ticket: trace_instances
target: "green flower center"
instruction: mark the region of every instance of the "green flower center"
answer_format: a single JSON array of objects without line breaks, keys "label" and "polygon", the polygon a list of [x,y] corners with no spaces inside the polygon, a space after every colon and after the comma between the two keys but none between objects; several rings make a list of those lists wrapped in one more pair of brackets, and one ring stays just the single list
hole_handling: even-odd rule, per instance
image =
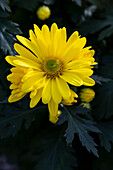
[{"label": "green flower center", "polygon": [[52,80],[52,78],[59,77],[59,75],[61,75],[63,71],[64,67],[64,65],[62,61],[56,58],[48,58],[50,57],[46,58],[41,64],[41,68],[43,72],[44,71],[47,78],[51,78]]},{"label": "green flower center", "polygon": [[54,72],[58,69],[60,64],[58,60],[54,59],[51,59],[47,60],[45,64],[45,68],[50,72]]}]

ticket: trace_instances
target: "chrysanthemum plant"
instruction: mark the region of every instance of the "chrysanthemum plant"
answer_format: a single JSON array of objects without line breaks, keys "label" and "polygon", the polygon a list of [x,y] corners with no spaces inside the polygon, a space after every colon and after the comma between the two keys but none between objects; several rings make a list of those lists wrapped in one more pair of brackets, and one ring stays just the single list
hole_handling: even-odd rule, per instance
[{"label": "chrysanthemum plant", "polygon": [[[21,44],[17,43],[14,44],[14,47],[18,55],[12,56],[7,56],[6,61],[13,66],[11,69],[11,74],[8,75],[7,78],[11,83],[10,88],[12,91],[10,96],[8,100],[10,103],[15,102],[21,99],[28,93],[30,94],[30,108],[37,107],[40,100],[41,100],[43,104],[48,104],[49,115],[49,119],[52,123],[57,124],[61,124],[66,121],[68,121],[68,126],[65,132],[66,140],[68,144],[72,143],[74,138],[74,134],[77,133],[82,144],[82,145],[86,147],[89,152],[92,151],[98,157],[97,149],[95,147],[96,145],[89,133],[90,131],[99,133],[99,131],[94,122],[84,119],[78,116],[76,110],[78,106],[77,101],[78,96],[75,91],[73,87],[87,86],[95,86],[95,81],[90,77],[93,73],[93,68],[97,63],[93,57],[95,52],[91,47],[85,47],[86,43],[86,37],[81,38],[78,32],[76,31],[67,39],[67,35],[65,27],[58,29],[57,24],[53,23],[50,30],[47,25],[43,25],[41,29],[36,25],[34,25],[34,33],[31,29],[29,32],[29,40],[23,37],[18,35],[16,36]],[[70,112],[70,107],[76,106],[73,111]],[[59,115],[58,111],[59,103],[61,111]],[[70,105],[72,106],[65,107],[65,105]]]}]

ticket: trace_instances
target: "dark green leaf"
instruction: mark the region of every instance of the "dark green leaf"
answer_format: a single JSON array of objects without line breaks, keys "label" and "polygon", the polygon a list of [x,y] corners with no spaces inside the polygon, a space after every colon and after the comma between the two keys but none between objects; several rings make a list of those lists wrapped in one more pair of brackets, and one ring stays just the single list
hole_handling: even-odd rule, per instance
[{"label": "dark green leaf", "polygon": [[99,159],[94,159],[93,164],[93,170],[112,170],[113,168],[113,152],[112,150],[109,154],[106,150],[102,149],[101,149],[99,153],[100,157]]},{"label": "dark green leaf", "polygon": [[0,18],[7,18],[9,15],[9,13],[5,11],[3,11],[0,7]]},{"label": "dark green leaf", "polygon": [[109,82],[104,84],[100,87],[98,89],[96,92],[96,96],[92,107],[93,107],[93,111],[92,109],[94,116],[97,117],[95,118],[99,120],[103,118],[109,118],[112,114],[113,116],[113,81],[111,81]]},{"label": "dark green leaf", "polygon": [[11,12],[11,10],[9,6],[8,5],[8,0],[0,0],[0,5],[3,10],[7,10],[7,11]]},{"label": "dark green leaf", "polygon": [[102,31],[101,32],[98,37],[98,40],[101,40],[110,36],[113,34],[113,22],[112,25],[104,30]]},{"label": "dark green leaf", "polygon": [[[82,13],[83,13],[82,9],[77,5],[76,4],[76,3],[72,1],[72,4],[71,2],[66,4],[65,7],[68,14],[68,15],[74,23],[77,23],[79,21],[80,23]],[[74,31],[76,30],[75,28]]]},{"label": "dark green leaf", "polygon": [[111,50],[108,55],[106,55],[102,56],[102,60],[100,68],[98,72],[98,74],[104,77],[111,78],[113,78],[113,53]]},{"label": "dark green leaf", "polygon": [[80,0],[71,0],[74,2],[79,6],[83,5],[82,4],[82,1]]},{"label": "dark green leaf", "polygon": [[7,99],[3,99],[6,98],[3,96],[6,96],[6,92],[3,88],[1,84],[0,86],[0,95],[1,93],[0,98],[0,104],[7,103]]},{"label": "dark green leaf", "polygon": [[[84,23],[80,25],[80,31],[84,33],[85,35],[89,34],[93,34],[97,32],[107,26],[111,24],[111,21],[107,20],[103,20],[97,19],[99,20],[96,19],[92,19],[94,20],[89,21],[91,20],[84,22]],[[113,20],[112,23],[113,25]]]},{"label": "dark green leaf", "polygon": [[100,142],[102,147],[103,146],[109,153],[111,149],[111,143],[113,143],[113,121],[109,121],[107,122],[101,122],[97,124],[98,127],[102,133],[99,134]]},{"label": "dark green leaf", "polygon": [[38,140],[36,144],[32,144],[37,146],[34,149],[35,155],[38,155],[37,159],[38,161],[37,166],[36,164],[35,170],[48,170],[46,169],[53,170],[71,170],[74,168],[71,168],[77,166],[76,158],[74,155],[74,153],[72,147],[67,146],[64,137],[63,139],[63,135],[64,129],[57,127],[56,129],[54,128],[41,134],[42,135],[38,137]]},{"label": "dark green leaf", "polygon": [[93,75],[92,76],[92,77],[95,81],[97,83],[101,85],[102,85],[103,82],[108,82],[112,80],[112,79],[101,77],[103,76]]},{"label": "dark green leaf", "polygon": [[[13,111],[11,113],[11,105],[10,107],[10,111],[9,113],[7,108],[6,107],[6,112],[4,113],[2,113],[2,117],[0,119],[0,137],[2,138],[7,137],[12,135],[12,136],[16,135],[16,134],[20,129],[21,126],[24,120],[24,125],[27,129],[31,125],[32,121],[36,120],[35,119],[36,114],[38,114],[43,111],[44,114],[44,112],[45,106],[41,106],[34,109],[33,109],[26,111],[22,111],[24,112],[20,111],[23,109],[19,108],[16,108],[12,107]],[[43,114],[40,114],[41,115],[39,121],[43,115]]]},{"label": "dark green leaf", "polygon": [[1,18],[0,23],[0,48],[5,52],[3,53],[7,53],[7,51],[12,55],[14,51],[13,44],[14,46],[14,41],[16,40],[14,36],[12,35],[20,34],[21,32],[19,28],[18,29],[18,24],[15,23],[11,21],[6,20],[2,20]]},{"label": "dark green leaf", "polygon": [[31,0],[33,1],[29,0],[23,0],[25,1],[21,0],[17,0],[15,3],[15,5],[21,7],[19,8],[23,8],[26,9],[30,11],[37,10],[40,4],[38,3],[40,2],[46,5],[50,5],[54,3],[55,0]]},{"label": "dark green leaf", "polygon": [[101,40],[107,37],[108,37],[113,34],[113,19],[112,17],[113,13],[111,10],[109,13],[105,12],[102,16],[98,17],[98,19],[92,19],[84,22],[80,25],[80,29],[81,31],[84,35],[97,33],[98,32],[101,30],[100,34],[99,32],[98,40]]},{"label": "dark green leaf", "polygon": [[23,0],[25,1],[21,0],[17,0],[16,2],[15,0],[15,5],[21,8],[28,9],[26,10],[33,11],[35,8],[36,10],[36,8],[38,4],[39,0],[31,0],[33,1],[29,0]]},{"label": "dark green leaf", "polygon": [[92,137],[90,136],[89,132],[94,132],[98,133],[100,132],[98,128],[97,128],[95,123],[91,121],[87,120],[81,118],[76,115],[75,116],[73,115],[65,108],[65,110],[64,115],[61,115],[65,118],[63,119],[68,121],[68,126],[65,134],[67,143],[68,144],[72,143],[72,142],[74,138],[74,134],[77,133],[81,142],[83,146],[85,146],[88,151],[91,152],[98,157],[98,155],[96,147],[97,146],[95,142],[94,142]]},{"label": "dark green leaf", "polygon": [[49,5],[54,4],[55,0],[38,0],[44,4]]}]

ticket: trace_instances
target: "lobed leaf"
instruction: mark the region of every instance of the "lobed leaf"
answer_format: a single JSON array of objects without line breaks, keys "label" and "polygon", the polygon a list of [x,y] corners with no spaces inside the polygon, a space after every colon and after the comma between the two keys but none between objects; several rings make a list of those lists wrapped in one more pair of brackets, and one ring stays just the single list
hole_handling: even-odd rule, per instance
[{"label": "lobed leaf", "polygon": [[[96,127],[96,123],[92,122],[93,121],[83,119],[77,116],[77,113],[73,115],[65,108],[65,111],[63,115],[64,119],[64,120],[68,121],[68,124],[65,135],[67,143],[68,144],[72,143],[72,142],[74,138],[75,133],[77,133],[81,142],[83,146],[85,146],[88,151],[91,152],[98,157],[98,153],[96,148],[97,144],[92,140],[94,139],[90,136],[89,132],[91,132],[100,133],[99,129]],[[63,122],[62,119],[61,121]]]},{"label": "lobed leaf", "polygon": [[23,0],[25,1],[21,0],[17,0],[16,2],[15,0],[15,5],[18,7],[23,8],[27,10],[32,11],[35,9],[36,9],[36,8],[38,4],[39,0],[31,0],[33,1],[29,0]]},{"label": "lobed leaf", "polygon": [[96,94],[95,99],[92,106],[93,110],[92,109],[94,117],[96,117],[96,119],[101,120],[103,118],[108,118],[113,115],[113,81],[109,81],[111,82],[105,83],[100,87],[98,89],[96,92]]},{"label": "lobed leaf", "polygon": [[100,64],[100,69],[98,70],[98,74],[104,77],[111,78],[113,78],[113,51],[110,50],[108,54],[103,56],[102,57],[101,66]]},{"label": "lobed leaf", "polygon": [[22,33],[21,32],[21,31],[18,27],[19,25],[11,21],[0,19],[0,47],[4,52],[6,55],[7,51],[12,55],[14,51],[14,47],[13,47],[15,39],[14,35]]},{"label": "lobed leaf", "polygon": [[112,19],[113,11],[111,10],[108,11],[110,12],[106,11],[104,12],[106,13],[102,13],[102,17],[100,12],[100,16],[98,16],[95,20],[95,18],[87,20],[80,24],[80,31],[85,35],[90,34],[94,34],[98,32],[98,39],[97,39],[98,41],[110,36],[113,34],[113,17]]},{"label": "lobed leaf", "polygon": [[110,144],[113,144],[113,121],[110,121],[106,122],[99,122],[97,125],[97,126],[100,130],[102,133],[99,134],[99,137],[102,148],[103,147],[109,152],[110,152],[112,145]]},{"label": "lobed leaf", "polygon": [[[42,112],[42,109],[43,111],[44,115],[45,113],[43,109],[45,109],[46,109],[45,106],[39,106],[41,107],[37,107],[37,108],[26,111],[22,111],[22,109],[18,108],[14,108],[13,106],[12,110],[13,109],[11,112],[11,106],[10,108],[10,112],[6,111],[6,112],[1,114],[3,115],[0,118],[0,138],[4,138],[10,136],[15,136],[16,134],[20,129],[22,125],[23,122],[26,129],[27,129],[35,119],[36,114],[38,114]],[[39,121],[42,118],[43,114],[42,113],[39,117]],[[6,110],[8,110],[7,108]]]},{"label": "lobed leaf", "polygon": [[74,2],[79,6],[83,5],[82,4],[82,1],[80,0],[71,0]]},{"label": "lobed leaf", "polygon": [[47,5],[49,5],[54,4],[55,0],[38,0],[41,2]]},{"label": "lobed leaf", "polygon": [[6,10],[9,12],[11,12],[11,10],[9,6],[8,5],[8,0],[0,0],[0,4],[1,8],[5,11]]},{"label": "lobed leaf", "polygon": [[103,82],[108,82],[112,80],[112,79],[101,77],[103,76],[94,75],[90,76],[93,78],[95,82],[101,85],[102,85]]}]

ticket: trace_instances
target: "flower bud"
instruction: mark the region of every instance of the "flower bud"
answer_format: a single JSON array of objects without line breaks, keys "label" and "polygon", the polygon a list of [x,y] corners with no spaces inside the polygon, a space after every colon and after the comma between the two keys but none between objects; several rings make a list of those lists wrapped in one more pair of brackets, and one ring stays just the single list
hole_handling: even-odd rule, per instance
[{"label": "flower bud", "polygon": [[95,97],[95,93],[92,89],[88,88],[83,88],[80,93],[80,98],[82,102],[86,102],[87,103],[91,102],[94,98]]},{"label": "flower bud", "polygon": [[47,6],[41,6],[37,11],[36,13],[39,19],[41,20],[45,20],[49,18],[51,14],[50,8]]},{"label": "flower bud", "polygon": [[81,104],[83,107],[84,108],[91,109],[90,103],[81,103]]}]

